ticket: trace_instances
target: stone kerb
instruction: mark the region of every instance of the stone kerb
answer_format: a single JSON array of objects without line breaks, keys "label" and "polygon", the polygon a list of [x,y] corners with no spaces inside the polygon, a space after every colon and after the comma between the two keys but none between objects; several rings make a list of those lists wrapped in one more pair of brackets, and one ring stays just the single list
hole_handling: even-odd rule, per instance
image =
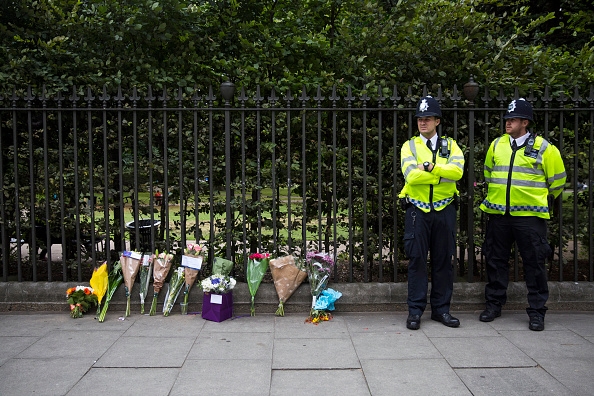
[{"label": "stone kerb", "polygon": [[[406,311],[407,283],[335,283],[328,286],[343,293],[342,298],[336,303],[338,312]],[[0,312],[19,311],[67,311],[66,290],[75,284],[60,282],[0,282]],[[594,283],[586,282],[549,282],[550,296],[547,306],[552,310],[594,310]],[[466,283],[456,282],[454,288],[451,311],[478,310],[484,308],[484,282]],[[256,313],[274,313],[278,304],[278,298],[272,283],[261,284],[256,297]],[[285,305],[285,312],[303,312],[308,310],[311,303],[310,286],[306,283],[301,285]],[[508,302],[504,309],[524,309],[526,305],[526,288],[524,282],[512,282],[508,289]],[[246,283],[238,283],[234,291],[234,309],[236,314],[249,313],[250,297]],[[121,311],[125,309],[126,300],[123,286],[115,294],[110,304],[110,311]],[[202,292],[195,286],[189,295],[189,311],[201,311]],[[138,314],[140,310],[140,303],[137,283],[132,291],[131,312]],[[158,312],[162,312],[162,304],[166,291],[166,285],[159,295]],[[179,312],[179,298],[173,312]],[[145,309],[150,309],[150,301],[146,301]]]}]

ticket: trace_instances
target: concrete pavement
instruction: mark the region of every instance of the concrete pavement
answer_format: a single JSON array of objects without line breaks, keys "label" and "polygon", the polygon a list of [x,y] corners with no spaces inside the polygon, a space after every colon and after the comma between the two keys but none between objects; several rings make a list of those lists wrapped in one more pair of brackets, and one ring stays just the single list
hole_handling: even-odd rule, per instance
[{"label": "concrete pavement", "polygon": [[504,310],[501,317],[490,323],[483,323],[478,320],[479,311],[451,312],[462,321],[460,328],[449,328],[429,319],[430,313],[424,313],[420,331],[412,331],[405,328],[406,312],[336,312],[333,320],[316,325],[304,323],[307,313],[290,313],[281,318],[264,312],[254,317],[242,314],[220,323],[203,320],[199,314],[181,316],[177,310],[170,317],[141,315],[136,312],[124,320],[123,311],[109,310],[105,323],[98,323],[91,312],[80,319],[72,319],[67,312],[22,312],[0,313],[0,395],[90,395],[94,394],[123,395],[341,395],[593,395],[594,388],[594,312],[548,311],[543,333],[529,331],[526,312]]}]

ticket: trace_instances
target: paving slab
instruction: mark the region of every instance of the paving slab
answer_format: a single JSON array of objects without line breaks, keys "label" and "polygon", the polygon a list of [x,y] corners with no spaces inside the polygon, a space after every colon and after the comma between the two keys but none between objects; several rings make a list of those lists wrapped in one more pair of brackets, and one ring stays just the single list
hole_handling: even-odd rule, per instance
[{"label": "paving slab", "polygon": [[0,366],[13,357],[19,354],[27,348],[39,340],[39,337],[31,337],[7,336],[9,337],[0,336]]},{"label": "paving slab", "polygon": [[167,317],[160,315],[151,316],[150,315],[132,315],[124,320],[132,322],[128,329],[123,335],[125,337],[173,337],[173,336],[192,337],[198,336],[202,330],[206,321],[195,315],[183,315],[179,314]]},{"label": "paving slab", "polygon": [[358,369],[349,369],[345,370],[273,370],[272,375],[270,396],[308,396],[315,394],[334,396],[360,396],[371,395],[362,370]]},{"label": "paving slab", "polygon": [[205,322],[201,331],[208,332],[240,332],[244,331],[251,332],[274,332],[274,315],[270,314],[262,314],[251,317],[249,314],[245,315],[235,316],[222,322],[215,322],[203,319],[199,316],[196,317]]},{"label": "paving slab", "polygon": [[272,333],[240,333],[223,332],[219,333],[205,333],[199,336],[189,353],[187,359],[203,360],[236,359],[253,359],[270,361],[272,358],[272,353],[274,337]]},{"label": "paving slab", "polygon": [[552,376],[570,390],[568,394],[582,396],[590,396],[594,394],[594,354],[589,356],[569,357],[564,357],[552,359],[545,359],[539,360],[539,364]]},{"label": "paving slab", "polygon": [[351,340],[347,338],[331,339],[313,339],[309,338],[295,339],[282,339],[275,339],[274,344],[272,364],[273,369],[339,369],[360,368],[360,364]]},{"label": "paving slab", "polygon": [[74,320],[67,314],[55,315],[57,314],[37,314],[35,315],[23,313],[24,314],[6,314],[0,315],[0,334],[5,335],[34,336],[43,336],[52,331],[67,327],[70,328],[75,328],[84,322],[93,319],[85,317]]},{"label": "paving slab", "polygon": [[385,360],[361,360],[363,370],[372,396],[390,396],[399,395],[424,396],[428,395],[453,396],[462,396],[471,394],[445,359]]},{"label": "paving slab", "polygon": [[406,324],[407,313],[397,312],[380,312],[378,313],[368,313],[346,314],[341,316],[345,322],[350,333],[391,333],[406,330]]},{"label": "paving slab", "polygon": [[92,331],[100,330],[103,331],[118,331],[125,332],[135,322],[136,318],[126,318],[123,312],[119,313],[114,313],[111,315],[108,313],[104,322],[99,322],[95,319],[94,314],[86,314],[81,318],[66,323],[60,327],[62,329]]},{"label": "paving slab", "polygon": [[187,360],[183,366],[169,396],[186,395],[215,394],[220,396],[229,395],[233,396],[240,395],[268,395],[270,391],[271,365],[270,360]]},{"label": "paving slab", "polygon": [[571,391],[541,367],[534,367],[532,368],[489,368],[467,369],[456,369],[455,372],[474,396],[504,395],[509,396],[540,395],[569,395]]},{"label": "paving slab", "polygon": [[93,395],[97,394],[99,389],[101,394],[110,395],[145,396],[153,396],[167,395],[178,377],[178,369],[172,368],[91,368],[91,370],[66,394],[70,396],[83,395]]},{"label": "paving slab", "polygon": [[31,395],[35,394],[49,396],[56,395],[64,395],[85,375],[92,365],[95,360],[83,354],[74,359],[70,358],[53,358],[11,359],[0,367],[0,395],[20,396]]},{"label": "paving slab", "polygon": [[[594,336],[594,317],[590,314],[575,314],[555,313],[546,315],[546,324],[544,325],[553,324],[558,325],[570,330],[583,337]],[[547,331],[550,326],[546,326]]]},{"label": "paving slab", "polygon": [[181,367],[183,364],[196,337],[154,337],[144,336],[142,337],[121,337],[104,353],[93,367],[156,367],[160,368],[169,367]]},{"label": "paving slab", "polygon": [[451,312],[462,321],[461,327],[452,329],[429,319],[426,312],[420,330],[412,331],[405,328],[406,312],[335,313],[333,320],[315,325],[304,322],[306,314],[289,312],[286,317],[276,317],[272,314],[239,315],[220,323],[203,320],[199,315],[148,316],[135,313],[124,319],[122,310],[109,311],[106,322],[98,323],[91,314],[75,320],[67,313],[0,313],[0,395],[72,395],[96,393],[96,384],[101,384],[102,393],[139,395],[202,394],[207,386],[210,393],[237,395],[291,395],[319,393],[344,396],[373,395],[446,395],[537,394],[594,395],[594,336],[592,332],[594,313],[555,312],[547,315],[547,328],[542,333],[528,330],[525,312],[506,312],[493,322],[483,323],[478,320],[478,312]]},{"label": "paving slab", "polygon": [[100,357],[116,342],[123,332],[116,331],[97,331],[55,330],[40,339],[17,356],[18,358],[33,359],[62,358],[78,358],[82,356],[96,360]]},{"label": "paving slab", "polygon": [[401,332],[383,334],[377,333],[353,333],[351,336],[352,341],[359,359],[433,359],[442,357],[439,352],[428,338],[422,332],[409,330]]},{"label": "paving slab", "polygon": [[539,332],[519,332],[515,331],[503,332],[500,333],[525,353],[538,361],[545,359],[574,358],[587,357],[594,357],[594,346],[582,337],[569,330],[557,331],[545,331]]},{"label": "paving slab", "polygon": [[435,346],[452,367],[457,368],[480,367],[532,367],[536,366],[536,362],[523,352],[506,338],[499,336],[496,337],[442,338],[443,337],[432,338],[431,340]]}]

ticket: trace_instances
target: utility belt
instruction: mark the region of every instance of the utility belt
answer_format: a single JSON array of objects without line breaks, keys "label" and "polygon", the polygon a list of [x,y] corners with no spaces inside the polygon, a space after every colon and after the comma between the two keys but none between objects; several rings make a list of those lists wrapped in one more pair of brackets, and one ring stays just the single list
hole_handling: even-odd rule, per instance
[{"label": "utility belt", "polygon": [[[409,207],[413,206],[413,205],[412,201],[411,203],[408,197],[401,197],[403,198],[399,198],[400,205],[403,211],[406,211]],[[460,201],[460,197],[458,195],[454,195],[452,203],[457,211],[459,210]]]}]

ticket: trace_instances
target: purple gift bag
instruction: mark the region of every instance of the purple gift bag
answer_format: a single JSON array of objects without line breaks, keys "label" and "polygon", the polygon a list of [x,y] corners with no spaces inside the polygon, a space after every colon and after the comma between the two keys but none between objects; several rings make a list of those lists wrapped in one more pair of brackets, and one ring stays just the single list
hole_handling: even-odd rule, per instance
[{"label": "purple gift bag", "polygon": [[210,321],[221,322],[232,317],[233,315],[233,299],[232,290],[224,294],[218,294],[205,292],[203,296],[202,313],[202,318]]}]

